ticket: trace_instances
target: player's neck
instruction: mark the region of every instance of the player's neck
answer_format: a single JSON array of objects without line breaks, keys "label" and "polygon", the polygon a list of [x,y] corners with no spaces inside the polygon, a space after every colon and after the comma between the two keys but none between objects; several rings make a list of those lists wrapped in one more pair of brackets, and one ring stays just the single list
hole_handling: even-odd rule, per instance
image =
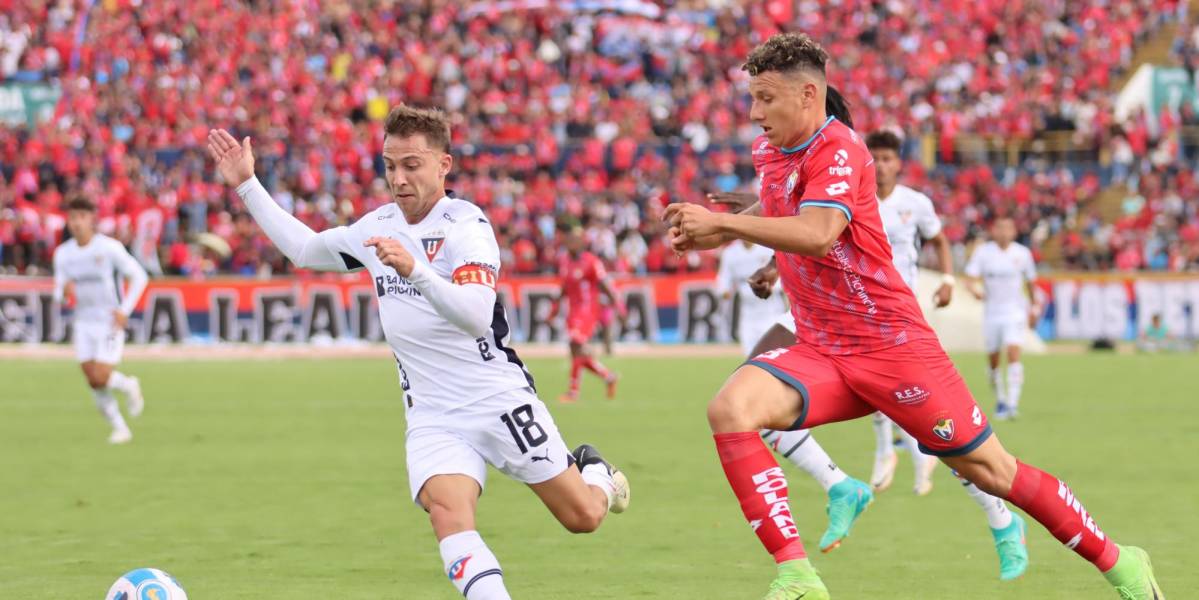
[{"label": "player's neck", "polygon": [[423,221],[432,211],[444,196],[431,200],[416,212],[411,215],[400,206],[401,212],[403,213],[408,224],[415,225]]},{"label": "player's neck", "polygon": [[998,247],[1002,250],[1006,251],[1012,244],[1012,243],[1013,242],[1010,241],[1006,242],[996,242]]},{"label": "player's neck", "polygon": [[95,236],[94,232],[84,235],[80,235],[75,238],[78,246],[82,247],[88,245],[92,240]]},{"label": "player's neck", "polygon": [[796,134],[795,139],[790,140],[782,145],[781,147],[790,151],[809,142],[825,125],[829,118],[827,114],[822,111],[820,113],[814,114],[805,122],[803,127]]},{"label": "player's neck", "polygon": [[885,200],[889,198],[892,194],[897,186],[897,182],[892,182],[890,185],[885,187],[881,183],[879,186],[877,192],[877,197],[880,202]]}]

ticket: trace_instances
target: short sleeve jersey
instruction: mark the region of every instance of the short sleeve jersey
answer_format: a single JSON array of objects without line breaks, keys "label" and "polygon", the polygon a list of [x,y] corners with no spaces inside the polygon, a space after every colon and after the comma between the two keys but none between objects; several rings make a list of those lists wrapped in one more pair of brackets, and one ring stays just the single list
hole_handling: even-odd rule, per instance
[{"label": "short sleeve jersey", "polygon": [[968,276],[981,278],[984,286],[984,316],[989,319],[1007,319],[1022,320],[1027,319],[1028,301],[1024,284],[1036,279],[1035,261],[1030,250],[1021,244],[1013,242],[1005,249],[994,242],[988,241],[977,248],[969,260],[964,270]]},{"label": "short sleeve jersey", "polygon": [[894,265],[909,287],[914,290],[918,272],[919,254],[922,242],[937,236],[941,232],[942,224],[934,208],[931,200],[925,195],[909,187],[897,185],[889,196],[879,200],[879,211],[892,252]]},{"label": "short sleeve jersey", "polygon": [[832,355],[850,355],[871,352],[922,339],[937,339],[921,313],[915,298],[892,263],[891,251],[879,213],[873,160],[858,134],[831,116],[807,142],[792,148],[776,148],[761,136],[751,148],[756,169],[762,181],[760,195],[764,217],[793,217],[806,207],[819,207],[842,211],[849,222],[826,256],[810,257],[776,251],[776,260],[785,292],[789,298],[799,341]]}]

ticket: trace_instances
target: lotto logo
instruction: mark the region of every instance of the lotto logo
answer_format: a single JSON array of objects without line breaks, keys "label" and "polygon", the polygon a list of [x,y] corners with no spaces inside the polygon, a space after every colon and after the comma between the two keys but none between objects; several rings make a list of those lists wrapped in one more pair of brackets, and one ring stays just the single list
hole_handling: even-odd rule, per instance
[{"label": "lotto logo", "polygon": [[830,196],[837,196],[843,194],[848,191],[850,187],[848,183],[844,181],[839,181],[827,186],[825,190]]}]

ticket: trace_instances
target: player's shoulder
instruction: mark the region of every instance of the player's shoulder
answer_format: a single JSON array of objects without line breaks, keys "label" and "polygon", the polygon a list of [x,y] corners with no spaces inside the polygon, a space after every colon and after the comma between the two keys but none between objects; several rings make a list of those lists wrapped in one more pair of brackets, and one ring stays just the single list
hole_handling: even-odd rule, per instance
[{"label": "player's shoulder", "polygon": [[480,207],[466,199],[450,197],[436,208],[443,213],[437,218],[447,222],[447,228],[458,236],[479,236],[495,238],[491,222]]},{"label": "player's shoulder", "polygon": [[394,226],[396,222],[404,219],[401,209],[394,202],[389,202],[365,213],[357,220],[348,226],[350,230],[369,237],[379,230]]},{"label": "player's shoulder", "polygon": [[[865,165],[873,160],[861,137],[854,130],[838,120],[831,118],[829,122],[814,136],[811,142],[811,155],[814,160],[808,162],[818,169],[828,166],[842,170],[852,169],[854,164]],[[836,174],[845,175],[850,174],[846,172]]]},{"label": "player's shoulder", "polygon": [[918,190],[901,184],[897,184],[893,194],[907,202],[925,208],[931,209],[933,206],[931,199],[925,194]]},{"label": "player's shoulder", "polygon": [[79,248],[78,244],[75,238],[72,238],[60,244],[55,248],[54,255],[66,256],[78,250]]}]

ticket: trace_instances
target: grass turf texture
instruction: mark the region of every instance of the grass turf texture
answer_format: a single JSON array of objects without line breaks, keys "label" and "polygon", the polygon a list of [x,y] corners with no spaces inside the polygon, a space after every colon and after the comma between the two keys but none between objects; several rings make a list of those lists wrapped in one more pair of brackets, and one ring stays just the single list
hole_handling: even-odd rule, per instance
[{"label": "grass turf texture", "polygon": [[[107,447],[108,433],[73,362],[0,362],[0,557],[0,595],[15,598],[98,598],[121,573],[139,566],[159,567],[175,575],[194,598],[454,598],[424,514],[409,502],[404,468],[403,413],[394,367],[384,354],[376,360],[126,363],[121,370],[140,376],[149,402],[129,447]],[[596,378],[588,379],[579,405],[550,407],[570,446],[592,442],[627,471],[634,487],[632,509],[607,521],[597,534],[576,537],[565,532],[527,489],[492,471],[478,514],[479,529],[501,561],[509,590],[518,599],[647,598],[760,598],[773,575],[773,566],[744,521],[719,468],[704,417],[704,404],[737,363],[736,359],[611,359],[624,377],[617,402],[604,401]],[[1199,577],[1189,563],[1199,531],[1193,512],[1199,492],[1192,462],[1199,450],[1194,401],[1194,356],[1057,356],[1029,358],[1021,421],[994,424],[1001,440],[1020,457],[1067,480],[1110,536],[1149,548],[1167,594],[1199,589]],[[835,598],[1005,599],[1114,598],[1099,574],[1030,521],[1031,568],[1021,580],[1001,584],[986,521],[944,467],[937,470],[935,493],[920,499],[910,494],[911,463],[903,456],[896,484],[870,507],[840,550],[813,558]],[[873,438],[867,419],[820,428],[819,440],[848,472],[868,478]],[[824,493],[787,463],[793,511],[810,550],[825,526]],[[565,386],[565,360],[530,361],[544,398],[552,400]],[[978,354],[955,357],[988,414],[992,405]]]}]

